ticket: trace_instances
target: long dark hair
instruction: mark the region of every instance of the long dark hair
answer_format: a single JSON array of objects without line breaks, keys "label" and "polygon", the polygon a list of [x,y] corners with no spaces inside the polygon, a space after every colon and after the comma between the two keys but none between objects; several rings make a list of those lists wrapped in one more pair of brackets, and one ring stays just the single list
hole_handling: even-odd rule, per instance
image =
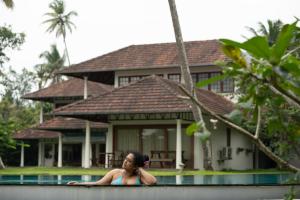
[{"label": "long dark hair", "polygon": [[129,152],[129,154],[133,154],[134,158],[134,160],[133,165],[138,168],[139,167],[143,167],[144,165],[145,160],[144,159],[144,155],[142,155],[142,154],[138,152],[132,151],[133,152]]}]

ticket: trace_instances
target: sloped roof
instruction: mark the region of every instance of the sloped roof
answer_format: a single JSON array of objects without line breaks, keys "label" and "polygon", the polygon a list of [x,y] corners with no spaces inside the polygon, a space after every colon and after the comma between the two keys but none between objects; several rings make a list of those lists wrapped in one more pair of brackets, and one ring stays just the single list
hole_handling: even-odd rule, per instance
[{"label": "sloped roof", "polygon": [[[191,110],[188,102],[178,96],[185,96],[178,86],[178,83],[153,75],[126,86],[114,89],[112,92],[96,97],[92,97],[85,100],[78,101],[72,104],[67,105],[57,109],[53,112],[57,115],[68,116],[92,116],[112,114],[148,113],[162,113],[185,112],[190,112]],[[199,89],[198,92],[198,96],[200,101],[214,112],[221,115],[231,112],[233,109],[233,103],[221,96],[207,90]]]},{"label": "sloped roof", "polygon": [[[27,99],[43,101],[53,102],[54,99],[59,98],[68,98],[72,97],[83,98],[84,84],[84,80],[76,78],[71,78],[71,79],[55,84],[49,86],[49,87],[39,90],[35,92],[26,94],[21,98]],[[87,85],[88,89],[88,96],[97,96],[111,91],[113,88],[112,86],[100,83],[88,81]]]},{"label": "sloped roof", "polygon": [[61,132],[52,131],[40,130],[28,128],[29,129],[26,129],[19,131],[12,136],[14,140],[15,139],[33,139],[50,138],[58,138],[60,133]]},{"label": "sloped roof", "polygon": [[[161,43],[155,44],[132,45],[107,54],[82,62],[71,66],[59,72],[59,73],[67,75],[73,75],[77,73],[88,72],[97,72],[114,71],[131,69],[162,68],[179,66],[179,58],[177,50],[176,43]],[[221,51],[219,42],[216,40],[209,40],[205,41],[197,41],[185,42],[185,45],[188,59],[190,66],[214,65],[214,62],[218,60],[224,60],[225,56]]]},{"label": "sloped roof", "polygon": [[[37,127],[37,129],[52,130],[72,130],[85,129],[86,125],[85,124],[85,120],[78,119],[74,118],[60,117],[55,117],[55,118],[48,120],[44,122]],[[92,129],[100,129],[107,128],[107,124],[99,122],[92,122],[91,121],[90,126]]]}]

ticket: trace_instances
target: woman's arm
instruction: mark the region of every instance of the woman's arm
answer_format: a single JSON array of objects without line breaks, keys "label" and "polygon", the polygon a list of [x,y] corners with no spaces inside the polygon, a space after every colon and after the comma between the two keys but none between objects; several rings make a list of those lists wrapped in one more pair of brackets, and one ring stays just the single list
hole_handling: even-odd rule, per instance
[{"label": "woman's arm", "polygon": [[141,180],[142,183],[146,185],[152,185],[157,183],[157,179],[152,175],[148,172],[142,168],[139,168],[139,173]]},{"label": "woman's arm", "polygon": [[95,182],[80,182],[72,181],[68,182],[68,185],[110,185],[112,181],[114,174],[116,174],[119,170],[120,169],[115,169],[110,171],[107,174],[99,180]]}]

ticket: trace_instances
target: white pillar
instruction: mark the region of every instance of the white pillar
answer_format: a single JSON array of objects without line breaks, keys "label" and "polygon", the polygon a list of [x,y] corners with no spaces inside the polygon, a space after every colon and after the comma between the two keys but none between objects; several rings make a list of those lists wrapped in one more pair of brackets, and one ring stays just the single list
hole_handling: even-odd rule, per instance
[{"label": "white pillar", "polygon": [[87,85],[88,81],[88,77],[85,76],[84,79],[84,99],[87,99],[88,95],[88,90]]},{"label": "white pillar", "polygon": [[58,165],[56,166],[61,167],[62,167],[62,135],[60,132],[58,140]]},{"label": "white pillar", "polygon": [[40,121],[39,119],[40,124],[42,124],[44,120],[43,119],[43,104],[41,101],[40,106],[41,104],[40,113]]},{"label": "white pillar", "polygon": [[85,148],[84,163],[84,168],[90,168],[90,143],[91,145],[90,138],[90,123],[87,119],[86,121],[86,127],[85,142]]},{"label": "white pillar", "polygon": [[203,168],[201,156],[202,155],[201,152],[201,142],[199,136],[194,135],[194,169],[197,169],[202,170]]},{"label": "white pillar", "polygon": [[110,167],[107,165],[109,164],[108,155],[107,153],[112,153],[113,149],[113,126],[114,125],[110,124],[108,126],[108,131],[106,135],[106,153],[105,162],[105,166],[106,168]]},{"label": "white pillar", "polygon": [[92,164],[92,155],[93,157],[92,152],[93,154],[92,149],[92,145],[90,142],[90,147],[89,151],[90,149],[90,154],[88,155],[90,155],[89,159],[90,157],[89,162],[90,162],[89,165],[91,168]]},{"label": "white pillar", "polygon": [[182,120],[178,119],[176,121],[177,126],[176,137],[176,169],[181,169],[182,167],[182,140],[181,125],[181,121]]},{"label": "white pillar", "polygon": [[82,160],[81,167],[84,168],[85,154],[85,142],[82,142],[82,158],[81,162]]},{"label": "white pillar", "polygon": [[24,143],[22,140],[21,145],[21,154],[20,163],[20,167],[24,167]]},{"label": "white pillar", "polygon": [[39,140],[38,147],[38,166],[44,166],[44,144],[42,140]]}]

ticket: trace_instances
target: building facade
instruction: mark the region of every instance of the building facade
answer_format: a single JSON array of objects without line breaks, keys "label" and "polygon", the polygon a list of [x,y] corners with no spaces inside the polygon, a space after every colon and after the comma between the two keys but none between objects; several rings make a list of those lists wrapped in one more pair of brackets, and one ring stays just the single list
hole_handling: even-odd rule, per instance
[{"label": "building facade", "polygon": [[[180,90],[177,84],[183,84],[180,71],[177,49],[175,43],[161,43],[163,44],[134,45],[70,66],[59,73],[82,81],[73,82],[73,87],[63,92],[61,97],[56,96],[49,99],[57,105],[53,113],[56,117],[60,116],[60,120],[67,118],[79,119],[85,125],[81,125],[81,134],[77,134],[68,126],[61,124],[65,129],[58,128],[52,129],[45,123],[36,128],[48,131],[57,131],[61,133],[55,141],[58,151],[53,145],[53,151],[58,157],[57,166],[61,167],[64,159],[63,153],[67,146],[77,141],[79,145],[69,151],[81,152],[81,166],[87,168],[96,165],[107,167],[119,166],[125,154],[131,151],[139,151],[150,156],[151,167],[166,167],[179,169],[183,167],[195,169],[203,169],[203,164],[201,142],[197,136],[186,136],[186,128],[194,121],[189,102]],[[242,170],[254,168],[255,158],[253,145],[243,136],[227,127],[220,122],[212,123],[214,119],[206,113],[204,113],[205,122],[212,133],[210,150],[213,160],[213,166],[215,170],[230,169]],[[214,40],[189,42],[185,43],[192,77],[195,83],[217,75],[221,73],[221,68],[215,65],[216,60],[227,60],[220,49],[219,41]],[[198,98],[204,104],[219,115],[229,114],[234,108],[233,103],[222,96],[234,93],[234,82],[230,78],[209,85],[197,91]],[[110,91],[106,90],[100,94],[91,89],[88,83],[111,85],[114,89]],[[45,102],[46,97],[51,91],[43,93],[37,91],[39,98],[34,98],[33,93],[24,97]],[[72,97],[71,101],[67,94],[73,90],[79,93],[81,89],[81,100]],[[97,123],[102,123],[102,129],[94,132]],[[98,144],[96,137],[98,133],[99,139]],[[46,155],[41,151],[40,156]]]}]

